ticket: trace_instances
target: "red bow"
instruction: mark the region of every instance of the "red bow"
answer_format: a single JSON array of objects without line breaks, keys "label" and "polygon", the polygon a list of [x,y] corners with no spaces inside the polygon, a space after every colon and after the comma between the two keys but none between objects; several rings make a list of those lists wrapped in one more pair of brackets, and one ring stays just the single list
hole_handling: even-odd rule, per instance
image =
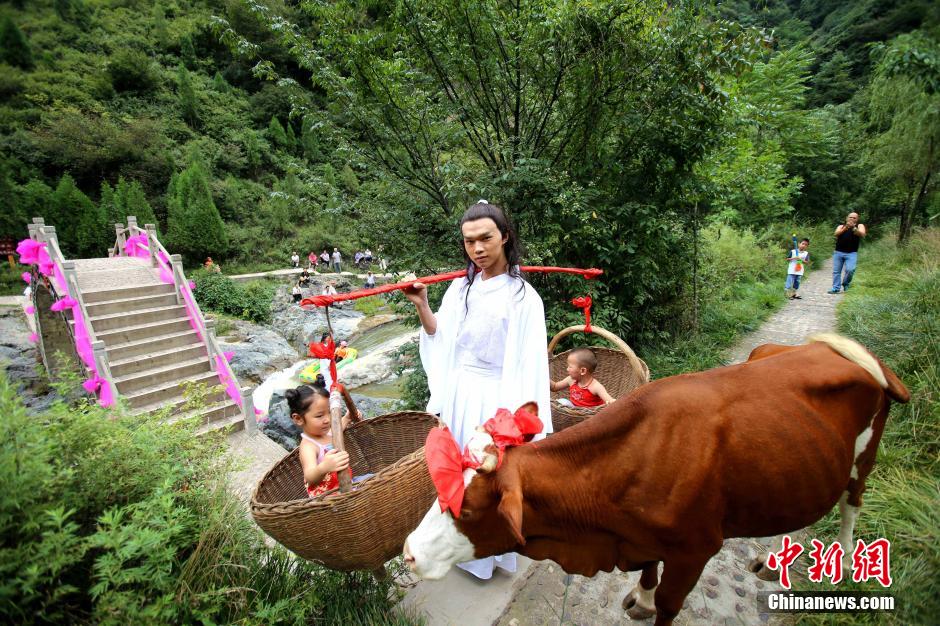
[{"label": "red bow", "polygon": [[326,342],[318,343],[311,342],[309,345],[309,355],[312,357],[330,360],[330,372],[332,380],[334,384],[338,381],[335,357],[335,344],[332,336],[328,336]]},{"label": "red bow", "polygon": [[[463,474],[465,468],[479,468],[479,461],[471,457],[466,450],[462,455],[451,432],[445,428],[434,428],[429,432],[425,446],[425,456],[431,478],[438,493],[438,499],[442,512],[449,509],[455,517],[459,516],[465,489]],[[496,415],[483,424],[483,428],[492,438],[498,452],[497,468],[501,465],[506,447],[521,445],[543,430],[543,424],[537,415],[523,407],[513,414],[506,409],[499,409]]]},{"label": "red bow", "polygon": [[584,332],[588,333],[592,332],[590,310],[592,303],[591,297],[589,296],[582,296],[574,298],[571,302],[575,307],[583,310],[586,319]]}]

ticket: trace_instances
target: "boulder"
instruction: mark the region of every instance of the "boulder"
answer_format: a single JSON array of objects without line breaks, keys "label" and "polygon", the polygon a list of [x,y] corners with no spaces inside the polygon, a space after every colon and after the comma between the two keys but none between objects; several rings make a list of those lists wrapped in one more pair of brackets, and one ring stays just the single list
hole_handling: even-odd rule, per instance
[{"label": "boulder", "polygon": [[231,335],[219,338],[219,344],[223,351],[230,351],[234,353],[230,361],[233,370],[241,383],[258,384],[270,374],[290,366],[301,358],[297,351],[279,334],[271,329],[244,321],[234,321],[235,329]]},{"label": "boulder", "polygon": [[[305,344],[312,339],[318,340],[328,328],[324,311],[320,309],[310,311],[302,309],[291,299],[291,285],[282,285],[277,288],[272,304],[272,326],[300,353],[306,353]],[[352,302],[338,304],[330,308],[330,318],[335,338],[337,342],[350,336],[357,328],[364,315],[355,309]],[[304,297],[319,294],[323,286],[315,279],[311,288],[304,291]],[[338,289],[347,290],[337,281]]]},{"label": "boulder", "polygon": [[272,395],[268,409],[267,420],[259,423],[260,429],[270,438],[291,452],[299,444],[301,429],[293,423],[285,396],[275,391]]}]

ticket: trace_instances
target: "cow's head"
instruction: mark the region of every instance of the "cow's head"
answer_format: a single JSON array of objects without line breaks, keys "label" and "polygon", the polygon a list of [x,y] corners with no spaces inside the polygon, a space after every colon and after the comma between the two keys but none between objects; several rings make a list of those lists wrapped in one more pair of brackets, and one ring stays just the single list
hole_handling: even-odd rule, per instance
[{"label": "cow's head", "polygon": [[[526,542],[522,531],[523,515],[523,501],[521,477],[514,463],[504,462],[497,470],[498,453],[488,432],[478,431],[468,444],[467,455],[476,456],[480,463],[478,469],[466,469],[463,474],[465,489],[459,515],[455,516],[450,509],[444,509],[435,501],[416,530],[409,535],[404,546],[405,563],[419,576],[428,579],[441,579],[455,563],[513,551]],[[537,416],[537,405],[530,403],[523,407]],[[512,453],[507,449],[505,459]]]}]

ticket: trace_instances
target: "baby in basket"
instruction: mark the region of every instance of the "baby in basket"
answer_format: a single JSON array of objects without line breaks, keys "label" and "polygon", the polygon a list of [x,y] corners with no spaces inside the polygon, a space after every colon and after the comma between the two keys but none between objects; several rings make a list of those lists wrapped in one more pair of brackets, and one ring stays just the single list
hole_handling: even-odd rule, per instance
[{"label": "baby in basket", "polygon": [[594,372],[597,366],[597,358],[594,352],[588,348],[578,348],[571,351],[567,358],[567,377],[560,381],[550,383],[551,391],[560,391],[568,387],[570,400],[566,399],[558,399],[559,403],[565,406],[586,407],[596,407],[611,403],[615,400],[594,376]]},{"label": "baby in basket", "polygon": [[[285,394],[293,422],[302,429],[299,455],[308,496],[317,497],[339,486],[338,472],[346,471],[352,474],[349,465],[349,454],[344,451],[338,451],[333,448],[331,429],[331,417],[329,403],[330,393],[326,388],[323,376],[319,374],[314,385],[302,385],[294,389],[287,389]],[[352,419],[348,410],[342,419],[342,429],[346,429]],[[356,482],[372,476],[368,474],[352,479]]]}]

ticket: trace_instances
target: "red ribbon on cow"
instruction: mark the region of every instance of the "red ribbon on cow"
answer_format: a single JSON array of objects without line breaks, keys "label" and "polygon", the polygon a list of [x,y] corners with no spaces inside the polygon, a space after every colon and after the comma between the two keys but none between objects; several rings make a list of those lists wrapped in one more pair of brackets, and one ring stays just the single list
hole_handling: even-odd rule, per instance
[{"label": "red ribbon on cow", "polygon": [[330,360],[330,373],[334,386],[338,381],[335,357],[335,344],[332,336],[328,336],[326,341],[322,342],[311,342],[308,349],[310,357]]},{"label": "red ribbon on cow", "polygon": [[[425,455],[430,475],[438,493],[438,500],[442,511],[450,510],[455,517],[459,517],[465,488],[463,477],[463,469],[476,469],[480,467],[480,461],[472,457],[466,449],[462,455],[453,436],[445,426],[445,428],[433,428],[428,435],[425,446]],[[483,423],[483,430],[490,435],[497,450],[497,468],[501,465],[506,448],[526,443],[543,430],[543,423],[537,415],[522,406],[514,413],[502,408],[497,410],[496,415]]]},{"label": "red ribbon on cow", "polygon": [[592,298],[588,295],[574,298],[571,302],[575,307],[583,310],[585,317],[585,333],[592,333],[590,309],[592,305]]},{"label": "red ribbon on cow", "polygon": [[459,517],[465,488],[463,480],[463,459],[456,442],[449,430],[445,428],[432,428],[427,437],[425,445],[425,455],[427,464],[432,481],[438,494],[438,500],[442,512],[449,509],[454,517]]},{"label": "red ribbon on cow", "polygon": [[[410,288],[417,282],[427,285],[457,279],[467,275],[467,270],[459,270],[397,283],[384,285],[369,289],[363,289],[343,294],[329,295],[320,295],[302,299],[299,304],[302,307],[326,307],[335,303],[357,299]],[[522,266],[520,271],[531,273],[565,273],[579,275],[588,280],[596,278],[602,274],[603,270],[592,268],[588,269],[576,268],[532,266]]]}]

